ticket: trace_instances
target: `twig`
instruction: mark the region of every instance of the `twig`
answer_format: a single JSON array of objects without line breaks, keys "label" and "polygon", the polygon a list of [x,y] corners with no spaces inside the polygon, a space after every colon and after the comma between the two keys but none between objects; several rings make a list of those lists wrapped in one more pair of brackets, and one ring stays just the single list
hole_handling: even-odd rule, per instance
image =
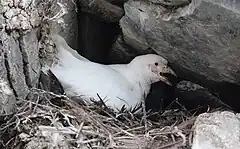
[{"label": "twig", "polygon": [[143,114],[143,118],[142,118],[144,122],[145,129],[145,133],[147,133],[148,129],[148,127],[147,122],[148,124],[147,120],[147,116],[145,103],[144,98],[142,98],[142,102]]},{"label": "twig", "polygon": [[177,145],[177,144],[181,144],[182,141],[181,140],[179,141],[174,142],[164,145],[161,146],[157,149],[162,149],[166,148]]},{"label": "twig", "polygon": [[86,140],[79,142],[76,143],[85,144],[95,142],[102,140],[100,139],[89,139],[91,140]]},{"label": "twig", "polygon": [[78,138],[79,134],[81,131],[83,127],[84,123],[83,121],[80,125],[76,135],[75,138]]},{"label": "twig", "polygon": [[102,104],[105,108],[108,108],[103,100],[97,92],[97,95]]},{"label": "twig", "polygon": [[[124,130],[115,124],[112,125],[116,126],[119,130],[120,128],[120,131],[132,137],[136,136],[135,135],[131,133],[127,132],[129,131]],[[113,134],[113,136],[114,136],[114,135]]]}]

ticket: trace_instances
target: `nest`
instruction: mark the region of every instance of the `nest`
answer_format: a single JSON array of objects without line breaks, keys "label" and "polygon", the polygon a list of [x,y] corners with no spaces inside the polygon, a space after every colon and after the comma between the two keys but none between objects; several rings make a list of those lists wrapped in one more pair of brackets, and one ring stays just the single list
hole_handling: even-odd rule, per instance
[{"label": "nest", "polygon": [[60,148],[58,149],[93,148],[129,148],[133,149],[138,148],[156,148],[160,149],[171,148],[189,148],[192,134],[191,127],[195,119],[194,117],[190,117],[178,110],[170,110],[166,111],[162,114],[147,113],[146,124],[145,126],[143,116],[142,114],[135,115],[128,111],[116,113],[104,106],[94,104],[90,105],[77,103],[73,100],[64,95],[59,95],[39,89],[32,89],[27,98],[27,100],[21,100],[17,105],[17,112],[12,115],[5,116],[4,122],[1,126],[1,130],[2,146],[5,148],[24,148],[28,149],[32,148],[37,149],[53,149]]}]

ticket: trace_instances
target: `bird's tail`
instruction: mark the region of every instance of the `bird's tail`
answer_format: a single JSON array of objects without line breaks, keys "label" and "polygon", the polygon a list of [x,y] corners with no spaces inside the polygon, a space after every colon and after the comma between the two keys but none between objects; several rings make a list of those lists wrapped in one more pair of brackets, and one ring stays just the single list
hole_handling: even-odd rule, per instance
[{"label": "bird's tail", "polygon": [[85,61],[90,61],[84,57],[80,55],[73,49],[69,46],[63,37],[58,34],[54,33],[52,33],[50,34],[51,38],[56,46],[58,53],[59,58],[64,61],[64,60],[68,60],[77,58],[77,59]]}]

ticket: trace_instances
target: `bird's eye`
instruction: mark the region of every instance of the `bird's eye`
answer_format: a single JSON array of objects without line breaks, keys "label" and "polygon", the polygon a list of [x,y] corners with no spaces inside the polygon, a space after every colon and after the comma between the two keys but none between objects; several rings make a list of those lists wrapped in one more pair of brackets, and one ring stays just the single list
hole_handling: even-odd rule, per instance
[{"label": "bird's eye", "polygon": [[155,66],[158,66],[158,63],[155,63]]}]

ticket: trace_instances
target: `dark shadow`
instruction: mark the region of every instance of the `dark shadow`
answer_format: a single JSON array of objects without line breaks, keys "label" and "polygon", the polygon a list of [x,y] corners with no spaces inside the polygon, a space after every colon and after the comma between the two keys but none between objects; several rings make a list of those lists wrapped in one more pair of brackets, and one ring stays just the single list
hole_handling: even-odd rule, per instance
[{"label": "dark shadow", "polygon": [[120,30],[118,23],[109,23],[99,19],[99,18],[91,14],[85,12],[81,12],[78,14],[79,34],[79,53],[92,61],[105,64],[107,62],[107,58],[108,54],[111,49],[112,45],[115,41]]}]

